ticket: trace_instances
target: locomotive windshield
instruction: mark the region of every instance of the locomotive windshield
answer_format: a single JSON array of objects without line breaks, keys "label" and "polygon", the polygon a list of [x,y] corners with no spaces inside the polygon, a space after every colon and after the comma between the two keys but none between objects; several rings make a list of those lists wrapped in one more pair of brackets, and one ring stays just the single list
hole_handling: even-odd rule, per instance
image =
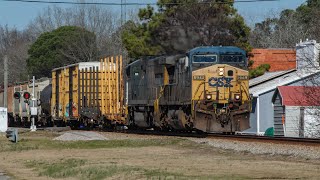
[{"label": "locomotive windshield", "polygon": [[193,63],[216,63],[217,61],[217,55],[194,55],[193,58]]},{"label": "locomotive windshield", "polygon": [[221,55],[221,57],[220,62],[225,63],[244,63],[244,57],[241,55]]}]

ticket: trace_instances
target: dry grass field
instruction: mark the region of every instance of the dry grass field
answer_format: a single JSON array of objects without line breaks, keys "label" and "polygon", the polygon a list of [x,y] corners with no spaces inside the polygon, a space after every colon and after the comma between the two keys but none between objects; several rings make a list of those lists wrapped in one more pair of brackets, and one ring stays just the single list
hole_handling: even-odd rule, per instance
[{"label": "dry grass field", "polygon": [[254,155],[247,152],[237,152],[219,149],[211,147],[205,144],[199,144],[183,138],[154,136],[150,137],[135,135],[127,135],[116,133],[100,133],[110,139],[103,141],[56,141],[52,139],[62,133],[39,131],[37,132],[28,132],[20,134],[20,142],[16,144],[9,142],[4,136],[0,136],[0,169],[4,171],[14,179],[30,179],[34,180],[41,179],[154,179],[318,179],[320,176],[320,164],[319,160],[311,160],[309,159],[266,155]]}]

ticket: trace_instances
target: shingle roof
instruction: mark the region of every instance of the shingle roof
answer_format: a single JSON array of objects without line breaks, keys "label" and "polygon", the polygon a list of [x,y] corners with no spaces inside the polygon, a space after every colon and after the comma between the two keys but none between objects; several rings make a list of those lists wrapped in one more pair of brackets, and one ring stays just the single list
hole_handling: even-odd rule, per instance
[{"label": "shingle roof", "polygon": [[319,101],[320,93],[320,87],[318,86],[280,86],[274,94],[279,93],[281,97],[281,99],[282,105],[289,106],[320,106],[320,99]]},{"label": "shingle roof", "polygon": [[252,87],[256,85],[264,82],[275,78],[291,72],[295,71],[295,69],[291,69],[291,70],[284,71],[268,72],[267,72],[263,75],[250,80],[249,83],[249,87]]},{"label": "shingle roof", "polygon": [[252,85],[254,81],[258,81],[254,79],[250,80],[250,86],[249,92],[255,96],[255,97],[259,96],[259,95],[270,91],[275,89],[279,86],[283,86],[294,82],[312,75],[320,73],[320,70],[316,69],[315,70],[301,71],[303,70],[296,71],[298,70],[290,71],[289,73],[285,73],[272,78],[267,79],[267,77],[264,81],[260,81],[260,83],[256,83],[255,85]]}]

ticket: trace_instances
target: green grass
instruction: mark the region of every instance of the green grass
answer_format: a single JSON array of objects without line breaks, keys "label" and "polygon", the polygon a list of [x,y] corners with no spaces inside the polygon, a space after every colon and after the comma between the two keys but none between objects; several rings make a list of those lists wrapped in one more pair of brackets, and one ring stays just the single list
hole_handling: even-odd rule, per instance
[{"label": "green grass", "polygon": [[151,139],[147,140],[143,139],[138,139],[118,140],[96,141],[54,141],[50,139],[45,138],[41,139],[42,138],[35,139],[27,138],[23,138],[17,143],[12,143],[5,139],[0,137],[0,152],[11,151],[22,151],[38,149],[87,149],[110,148],[135,148],[153,146],[162,146],[177,145],[182,142],[187,140],[179,139]]},{"label": "green grass", "polygon": [[37,171],[39,176],[43,177],[44,176],[54,178],[63,178],[74,177],[78,179],[88,179],[97,180],[104,179],[110,177],[117,176],[117,178],[136,178],[159,179],[221,179],[243,179],[245,178],[234,176],[190,176],[177,172],[171,172],[166,169],[146,169],[141,167],[123,166],[118,165],[114,164],[110,165],[89,164],[86,160],[78,159],[68,159],[64,160],[60,160],[56,162],[34,161],[29,161],[25,163],[26,167],[31,168],[35,171]]},{"label": "green grass", "polygon": [[[193,174],[191,175],[182,173],[188,171],[181,169],[168,169],[164,166],[158,167],[131,166],[110,162],[94,162],[86,158],[80,159],[75,158],[71,159],[60,159],[52,161],[44,160],[22,161],[26,167],[32,169],[39,177],[62,178],[90,179],[97,180],[104,179],[112,177],[116,179],[201,179],[246,179],[232,175],[225,176],[217,175],[212,176],[200,174]],[[156,148],[161,146],[165,146],[176,149],[187,149],[200,151],[202,150],[206,151],[209,147],[205,145],[194,143],[188,140],[180,138],[143,139],[110,140],[102,141],[57,141],[51,140],[58,135],[52,134],[45,134],[38,132],[40,133],[27,133],[21,134],[20,140],[17,144],[9,142],[5,137],[0,137],[0,153],[6,151],[12,151],[16,152],[23,151],[27,151],[36,149],[41,150],[56,150],[58,151],[64,149],[84,149],[115,148],[133,148],[148,147],[152,146]]]},{"label": "green grass", "polygon": [[85,160],[77,159],[68,159],[66,160],[62,160],[59,162],[52,163],[40,161],[30,161],[26,162],[26,167],[31,168],[33,168],[39,171],[39,176],[47,176],[55,178],[59,178],[74,177],[78,173],[76,170],[76,168],[85,164],[86,162]]}]

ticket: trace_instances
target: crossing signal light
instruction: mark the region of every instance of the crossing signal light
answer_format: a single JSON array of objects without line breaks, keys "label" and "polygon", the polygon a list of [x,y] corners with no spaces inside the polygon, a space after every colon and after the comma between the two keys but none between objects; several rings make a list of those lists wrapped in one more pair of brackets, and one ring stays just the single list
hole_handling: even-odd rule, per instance
[{"label": "crossing signal light", "polygon": [[24,92],[23,96],[26,100],[30,99],[31,96],[29,92]]},{"label": "crossing signal light", "polygon": [[16,99],[20,99],[21,95],[20,92],[15,92],[14,95],[15,100]]}]

